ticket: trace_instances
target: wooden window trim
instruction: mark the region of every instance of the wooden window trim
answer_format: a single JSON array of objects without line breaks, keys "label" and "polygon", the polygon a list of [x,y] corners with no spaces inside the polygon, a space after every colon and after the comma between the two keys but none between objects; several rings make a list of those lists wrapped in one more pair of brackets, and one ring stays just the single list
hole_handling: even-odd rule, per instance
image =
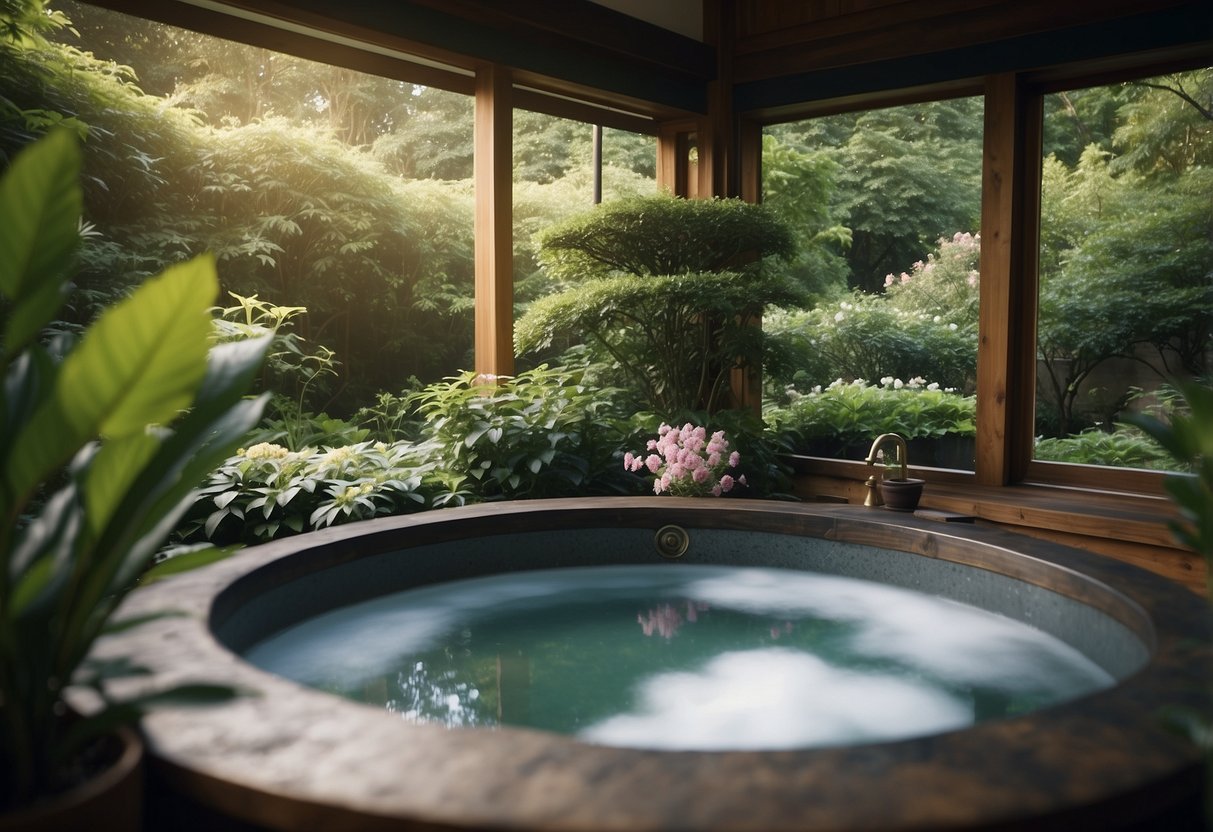
[{"label": "wooden window trim", "polygon": [[[955,81],[929,87],[918,87],[855,98],[810,102],[777,112],[742,112],[742,119],[760,126],[863,109],[876,109],[984,93],[986,121],[983,139],[982,248],[982,305],[978,360],[978,446],[975,472],[924,469],[919,473],[933,483],[965,482],[984,489],[1006,488],[1006,503],[1015,504],[1024,487],[1055,490],[1059,497],[1077,491],[1141,497],[1144,513],[1158,510],[1160,518],[1170,514],[1156,502],[1164,494],[1165,472],[1034,460],[1037,275],[1039,252],[1040,189],[1044,95],[1061,90],[1101,85],[1209,65],[1208,52],[1187,46],[1019,73],[1006,73],[986,78],[981,88]],[[863,463],[797,457],[797,469],[852,480],[867,479]],[[748,198],[759,191],[760,163],[745,163],[742,189]],[[1073,509],[1082,514],[1081,501]],[[987,495],[986,504],[998,503]]]},{"label": "wooden window trim", "polygon": [[477,69],[474,114],[474,321],[474,364],[477,374],[488,376],[512,376],[514,372],[513,333],[512,216],[512,83],[509,69],[494,64]]},{"label": "wooden window trim", "polygon": [[1032,395],[1032,405],[1019,413],[1016,419],[1008,425],[1008,432],[1017,446],[1017,463],[1023,467],[1009,482],[1070,488],[1101,489],[1150,497],[1164,496],[1167,472],[1036,460],[1032,455],[1035,430],[1036,350],[1035,308],[1037,299],[1040,206],[1043,148],[1043,102],[1046,95],[1061,91],[1099,86],[1209,66],[1211,61],[1207,51],[1187,47],[1138,55],[1128,55],[1065,67],[1055,67],[1018,76],[1025,100],[1037,117],[1022,126],[1023,186],[1030,199],[1020,220],[1027,232],[1019,237],[1020,257],[1030,272],[1024,279],[1031,284],[1027,298],[1032,308],[1031,336],[1019,347],[1026,388]]}]

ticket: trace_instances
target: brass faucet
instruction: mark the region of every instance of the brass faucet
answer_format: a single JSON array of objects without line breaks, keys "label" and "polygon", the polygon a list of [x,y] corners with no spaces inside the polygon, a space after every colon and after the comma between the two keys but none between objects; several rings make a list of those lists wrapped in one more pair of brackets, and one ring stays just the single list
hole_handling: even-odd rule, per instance
[{"label": "brass faucet", "polygon": [[[865,460],[867,466],[875,466],[880,452],[880,446],[887,441],[893,441],[896,447],[897,461],[900,465],[900,478],[904,480],[907,476],[908,451],[905,440],[899,435],[895,433],[885,433],[875,439]],[[864,484],[870,489],[863,505],[870,507],[876,507],[884,505],[878,487],[881,477],[881,468],[876,468]]]}]

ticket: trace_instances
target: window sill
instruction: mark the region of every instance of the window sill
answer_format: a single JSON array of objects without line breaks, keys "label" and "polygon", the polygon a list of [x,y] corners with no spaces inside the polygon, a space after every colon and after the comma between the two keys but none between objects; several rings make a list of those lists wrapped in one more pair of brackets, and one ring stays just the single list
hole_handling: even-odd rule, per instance
[{"label": "window sill", "polygon": [[[1021,533],[1047,538],[1132,562],[1186,584],[1197,591],[1204,591],[1206,566],[1200,557],[1175,541],[1167,524],[1179,515],[1171,500],[1157,496],[1039,483],[1028,483],[997,487],[977,485],[971,472],[915,468],[911,465],[911,473],[928,481],[919,507],[999,525]],[[868,493],[864,482],[873,470],[861,462],[796,456],[789,459],[794,470],[796,494],[806,500],[862,503]]]}]

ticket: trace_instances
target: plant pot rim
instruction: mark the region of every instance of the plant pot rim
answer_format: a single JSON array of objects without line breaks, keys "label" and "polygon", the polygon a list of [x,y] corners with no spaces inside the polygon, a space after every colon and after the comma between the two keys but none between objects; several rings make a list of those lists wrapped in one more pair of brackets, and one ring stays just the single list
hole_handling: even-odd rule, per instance
[{"label": "plant pot rim", "polygon": [[145,749],[142,738],[132,726],[119,725],[110,733],[121,742],[121,752],[108,766],[70,789],[16,810],[7,812],[0,811],[0,832],[5,832],[28,829],[51,829],[56,817],[66,812],[77,811],[95,801],[99,801],[109,793],[123,787],[128,779],[139,777]]}]

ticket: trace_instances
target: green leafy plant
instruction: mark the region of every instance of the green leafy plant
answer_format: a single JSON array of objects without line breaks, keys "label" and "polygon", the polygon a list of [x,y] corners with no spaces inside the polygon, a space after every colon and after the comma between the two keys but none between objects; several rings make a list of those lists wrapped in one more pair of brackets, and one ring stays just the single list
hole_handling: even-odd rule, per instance
[{"label": "green leafy plant", "polygon": [[1124,425],[1117,425],[1117,430],[1105,431],[1097,428],[1084,431],[1079,434],[1063,437],[1047,437],[1038,439],[1035,444],[1034,458],[1041,460],[1073,463],[1164,470],[1186,470],[1186,465],[1175,461],[1157,442],[1153,441],[1140,431]]},{"label": "green leafy plant", "polygon": [[[1213,566],[1213,387],[1195,382],[1184,382],[1176,385],[1180,395],[1182,406],[1173,411],[1167,421],[1148,415],[1134,416],[1130,420],[1163,447],[1175,461],[1192,472],[1168,476],[1165,486],[1182,512],[1182,519],[1172,524],[1172,530],[1177,540],[1199,553]],[[1209,580],[1213,582],[1213,568]]]},{"label": "green leafy plant", "polygon": [[369,438],[371,430],[352,421],[331,416],[326,413],[313,413],[301,411],[297,402],[283,396],[273,395],[270,400],[266,416],[248,441],[249,445],[261,442],[284,442],[288,448],[302,450],[322,445],[337,447],[361,442]]},{"label": "green leafy plant", "polygon": [[[291,448],[300,448],[320,443],[345,444],[365,439],[367,432],[323,414],[315,415],[305,411],[305,404],[316,387],[338,374],[335,352],[324,345],[310,346],[292,327],[294,321],[307,313],[306,306],[281,306],[261,300],[256,295],[246,296],[228,292],[236,302],[234,306],[219,308],[214,324],[219,342],[235,341],[269,335],[272,340],[262,373],[261,386],[275,391],[267,408],[270,414],[261,436],[267,441],[285,439]],[[289,396],[283,390],[293,390]]]},{"label": "green leafy plant", "polygon": [[803,291],[786,278],[762,270],[763,257],[788,257],[794,248],[789,230],[774,214],[739,200],[686,200],[665,196],[622,200],[571,218],[541,234],[541,260],[548,270],[575,288],[534,301],[515,327],[515,345],[520,353],[541,352],[579,338],[618,366],[621,382],[655,410],[718,409],[728,402],[733,375],[742,368],[760,365],[764,335],[756,324],[766,305],[798,306],[806,299]]},{"label": "green leafy plant", "polygon": [[336,524],[479,501],[624,492],[630,489],[629,479],[618,467],[627,422],[616,410],[610,390],[593,389],[581,383],[580,372],[543,366],[511,378],[483,379],[470,372],[428,386],[401,399],[392,395],[382,400],[385,415],[393,418],[404,410],[425,420],[415,439],[386,442],[360,441],[319,448],[305,447],[295,450],[263,440],[225,459],[208,478],[178,533],[182,542],[208,541],[220,545],[261,542]]},{"label": "green leafy plant", "polygon": [[[106,629],[113,611],[192,500],[194,487],[258,420],[265,400],[241,398],[263,358],[268,338],[211,347],[210,307],[219,290],[211,258],[201,257],[165,271],[105,312],[70,349],[61,339],[45,349],[36,339],[62,305],[78,236],[81,198],[78,182],[80,154],[71,134],[56,132],[20,154],[0,185],[0,312],[4,313],[0,361],[4,382],[0,398],[0,550],[4,559],[0,573],[0,808],[20,806],[55,791],[58,778],[82,747],[151,704],[173,697],[213,698],[230,690],[197,685],[116,703],[105,698],[105,679],[139,671],[124,661],[90,662],[89,648]],[[68,720],[63,690],[72,683],[94,687],[105,704],[99,711]]]},{"label": "green leafy plant", "polygon": [[481,499],[550,497],[627,490],[621,469],[617,471],[622,437],[611,391],[586,387],[577,372],[543,365],[512,378],[485,379],[470,372],[431,385],[415,395],[417,409],[427,420],[432,457],[448,474],[457,476]]},{"label": "green leafy plant", "polygon": [[415,410],[414,403],[410,397],[423,386],[415,376],[408,380],[408,386],[398,393],[383,391],[377,393],[375,402],[360,408],[354,414],[351,420],[367,429],[372,437],[384,442],[391,442],[409,439],[415,440],[419,438],[423,429],[423,423]]},{"label": "green leafy plant", "polygon": [[[429,446],[406,443],[362,443],[320,449],[306,448],[296,451],[263,441],[241,450],[221,463],[209,476],[181,529],[184,541],[205,540],[218,544],[255,543],[351,521],[412,512],[426,508],[442,493]],[[453,494],[447,489],[445,502],[461,502],[466,495]]]},{"label": "green leafy plant", "polygon": [[772,256],[789,257],[794,251],[793,237],[786,225],[763,207],[734,199],[681,199],[666,195],[621,199],[571,217],[539,234],[540,260],[550,273],[574,281],[611,275],[667,275],[733,271],[758,258]]},{"label": "green leafy plant", "polygon": [[814,440],[828,440],[843,445],[859,443],[864,446],[882,433],[899,433],[904,439],[936,438],[948,435],[975,436],[975,400],[916,377],[906,382],[887,376],[880,383],[869,385],[863,378],[847,384],[840,379],[825,387],[817,387],[805,395],[797,394],[787,407],[767,409],[763,414],[774,431],[791,434],[802,451]]},{"label": "green leafy plant", "polygon": [[728,401],[733,371],[745,366],[756,366],[762,357],[763,331],[751,322],[764,304],[796,304],[800,295],[782,279],[730,272],[650,276],[625,276],[588,281],[572,291],[537,300],[515,327],[515,342],[520,352],[537,351],[551,346],[560,335],[580,334],[609,357],[619,369],[621,381],[651,409],[668,412],[683,409],[718,409]]},{"label": "green leafy plant", "polygon": [[767,397],[784,401],[784,390],[789,386],[802,393],[837,379],[878,379],[889,376],[905,379],[917,376],[929,378],[944,386],[971,392],[975,385],[977,340],[975,327],[967,326],[961,314],[955,319],[947,314],[903,307],[895,298],[854,292],[808,311],[775,311],[766,315],[763,323],[779,359],[766,369]]}]

